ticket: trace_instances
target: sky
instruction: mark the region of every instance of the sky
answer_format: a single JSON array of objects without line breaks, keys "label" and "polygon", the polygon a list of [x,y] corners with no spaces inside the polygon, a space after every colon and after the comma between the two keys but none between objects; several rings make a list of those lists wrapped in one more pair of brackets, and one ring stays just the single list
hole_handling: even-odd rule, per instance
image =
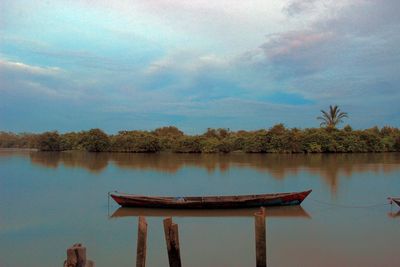
[{"label": "sky", "polygon": [[40,132],[52,130],[63,132],[100,128],[109,133],[134,129],[149,130],[173,124],[187,133],[202,133],[208,128],[222,128],[250,130],[268,128],[282,122],[287,127],[319,127],[318,116],[331,105],[337,105],[350,116],[342,126],[349,124],[355,129],[389,125],[400,128],[400,0],[216,0],[210,1],[190,0],[130,0],[108,1],[104,0],[60,1],[0,0],[0,130],[18,132]]}]

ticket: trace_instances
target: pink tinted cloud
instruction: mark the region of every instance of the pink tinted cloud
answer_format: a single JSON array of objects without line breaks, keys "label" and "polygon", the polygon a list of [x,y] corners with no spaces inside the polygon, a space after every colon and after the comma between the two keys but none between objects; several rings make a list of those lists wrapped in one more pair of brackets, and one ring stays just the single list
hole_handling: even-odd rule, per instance
[{"label": "pink tinted cloud", "polygon": [[295,56],[305,50],[307,50],[316,46],[326,44],[324,43],[328,42],[333,39],[334,35],[332,32],[326,32],[304,31],[294,31],[270,36],[267,42],[261,46],[268,57],[273,59],[274,58],[290,56]]}]

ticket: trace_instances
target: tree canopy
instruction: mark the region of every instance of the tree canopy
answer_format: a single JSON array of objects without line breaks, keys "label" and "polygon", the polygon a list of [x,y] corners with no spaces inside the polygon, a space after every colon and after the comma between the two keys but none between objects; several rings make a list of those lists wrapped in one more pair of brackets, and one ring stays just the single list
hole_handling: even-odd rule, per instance
[{"label": "tree canopy", "polygon": [[342,112],[337,105],[332,106],[331,104],[329,107],[329,111],[327,111],[321,110],[322,116],[317,117],[318,120],[323,120],[320,124],[321,127],[324,126],[328,128],[336,128],[337,125],[342,122],[344,118],[348,118],[348,113],[346,112]]},{"label": "tree canopy", "polygon": [[0,132],[0,147],[31,148],[36,148],[43,151],[53,151],[80,150],[92,152],[113,152],[154,153],[162,151],[169,151],[179,153],[226,153],[238,151],[249,153],[349,153],[372,152],[400,152],[400,129],[388,126],[382,128],[374,127],[362,130],[353,130],[349,125],[342,129],[330,128],[309,128],[305,129],[287,128],[282,124],[278,124],[268,129],[262,129],[254,131],[247,131],[243,130],[235,131],[220,128],[216,129],[209,128],[205,133],[197,135],[186,135],[177,128],[168,128],[158,131],[121,131],[113,135],[108,135],[98,128],[87,131],[63,133],[53,132],[48,132],[37,134]]}]

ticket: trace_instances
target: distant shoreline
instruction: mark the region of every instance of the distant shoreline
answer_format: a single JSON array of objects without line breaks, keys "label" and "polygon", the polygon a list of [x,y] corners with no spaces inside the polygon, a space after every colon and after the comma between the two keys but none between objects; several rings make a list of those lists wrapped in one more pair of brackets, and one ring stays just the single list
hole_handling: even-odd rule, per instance
[{"label": "distant shoreline", "polygon": [[183,154],[200,155],[239,155],[244,154],[249,155],[254,154],[254,155],[258,154],[263,154],[268,155],[266,154],[283,155],[308,155],[306,154],[314,155],[321,154],[325,155],[344,154],[372,154],[395,153],[400,153],[400,151],[389,151],[367,152],[315,152],[311,153],[303,152],[292,153],[286,152],[255,152],[235,151],[231,151],[226,153],[218,152],[213,153],[195,152],[187,152],[189,153],[181,152],[168,151],[146,152],[135,152],[113,151],[97,151],[75,150],[49,151],[42,151],[38,149],[20,148],[0,148],[0,152],[29,152],[52,153],[79,153],[102,154],[102,153],[109,154],[134,154],[138,155],[142,154],[145,155],[150,155],[161,154],[163,155],[174,154],[174,155],[178,154],[185,155]]},{"label": "distant shoreline", "polygon": [[304,129],[290,128],[285,128],[283,124],[278,124],[268,129],[262,129],[255,131],[232,131],[220,128],[216,129],[209,128],[205,133],[198,135],[187,135],[174,126],[158,128],[152,131],[121,131],[113,135],[108,135],[100,129],[92,129],[88,131],[72,132],[61,134],[56,131],[39,134],[31,134],[27,133],[19,134],[7,132],[0,132],[0,147],[8,149],[36,149],[40,151],[66,151],[73,150],[93,152],[153,153],[162,152],[187,153],[267,153],[290,154],[315,153],[353,153],[400,152],[400,129],[388,126],[380,128],[376,127],[362,130],[354,130],[348,125],[342,129],[330,128],[308,128]]}]

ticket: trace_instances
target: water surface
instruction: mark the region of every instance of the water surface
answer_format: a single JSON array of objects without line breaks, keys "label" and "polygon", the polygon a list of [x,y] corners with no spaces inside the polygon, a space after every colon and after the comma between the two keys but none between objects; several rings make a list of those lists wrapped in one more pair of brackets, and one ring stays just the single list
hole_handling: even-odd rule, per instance
[{"label": "water surface", "polygon": [[400,259],[397,249],[400,238],[400,215],[398,208],[387,204],[386,197],[400,195],[400,153],[311,155],[239,154],[218,155],[96,153],[74,152],[51,153],[26,151],[0,151],[0,267],[44,267],[62,266],[67,246],[80,241],[87,246],[89,258],[95,261],[97,266],[135,266],[135,258],[138,215],[145,215],[148,222],[148,237],[147,266],[168,266],[168,262],[162,224],[162,219],[170,215],[179,226],[182,261],[185,266],[255,266],[254,221],[252,215],[255,210],[224,211],[188,211],[180,212],[164,210],[121,209],[114,203],[108,204],[107,192],[115,190],[138,194],[182,196],[186,195],[247,194],[294,191],[313,189],[312,193],[300,207],[269,210],[267,216],[267,261],[269,266],[396,266]]}]

